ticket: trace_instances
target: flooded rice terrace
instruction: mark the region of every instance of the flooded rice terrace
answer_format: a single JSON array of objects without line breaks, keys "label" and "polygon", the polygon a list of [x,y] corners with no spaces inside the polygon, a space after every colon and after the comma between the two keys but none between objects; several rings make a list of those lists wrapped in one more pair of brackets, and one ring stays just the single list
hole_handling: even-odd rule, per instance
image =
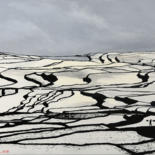
[{"label": "flooded rice terrace", "polygon": [[10,152],[15,153],[30,149],[44,151],[48,153],[77,153],[88,153],[127,154],[141,153],[144,154],[155,152],[155,53],[150,52],[132,53],[110,53],[104,54],[100,53],[94,54],[72,56],[65,59],[65,57],[56,57],[22,56],[1,54],[0,58],[0,138],[1,146],[5,148],[12,148]]}]

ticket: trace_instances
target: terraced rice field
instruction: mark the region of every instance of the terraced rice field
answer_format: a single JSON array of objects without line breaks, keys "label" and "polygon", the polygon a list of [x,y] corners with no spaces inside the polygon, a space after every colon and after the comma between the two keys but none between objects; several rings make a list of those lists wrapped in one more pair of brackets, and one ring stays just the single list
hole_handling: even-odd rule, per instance
[{"label": "terraced rice field", "polygon": [[148,154],[155,153],[155,53],[150,52],[132,53],[108,53],[104,54],[100,53],[94,54],[80,55],[68,57],[50,57],[28,56],[21,56],[1,53],[0,58],[0,137],[1,149],[9,149],[11,153],[20,153],[24,151],[28,153],[44,153],[56,153],[71,154],[73,153],[80,154]]}]

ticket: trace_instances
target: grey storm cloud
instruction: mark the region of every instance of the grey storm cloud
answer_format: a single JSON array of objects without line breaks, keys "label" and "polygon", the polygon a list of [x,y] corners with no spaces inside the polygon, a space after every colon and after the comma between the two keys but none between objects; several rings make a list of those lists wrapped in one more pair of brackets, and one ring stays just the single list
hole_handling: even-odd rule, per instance
[{"label": "grey storm cloud", "polygon": [[155,0],[82,0],[28,0],[24,1],[18,0],[0,0],[0,51],[5,52],[11,52],[21,54],[48,55],[61,55],[80,54],[94,52],[121,51],[128,51],[155,50],[155,8],[154,10]]}]

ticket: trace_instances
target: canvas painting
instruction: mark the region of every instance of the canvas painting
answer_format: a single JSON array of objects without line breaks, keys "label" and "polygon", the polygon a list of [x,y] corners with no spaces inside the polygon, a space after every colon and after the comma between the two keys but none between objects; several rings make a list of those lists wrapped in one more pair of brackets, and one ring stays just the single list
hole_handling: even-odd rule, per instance
[{"label": "canvas painting", "polygon": [[155,154],[155,15],[155,0],[64,0],[0,0],[0,154],[5,155],[31,155],[78,154],[125,155],[140,154]]}]

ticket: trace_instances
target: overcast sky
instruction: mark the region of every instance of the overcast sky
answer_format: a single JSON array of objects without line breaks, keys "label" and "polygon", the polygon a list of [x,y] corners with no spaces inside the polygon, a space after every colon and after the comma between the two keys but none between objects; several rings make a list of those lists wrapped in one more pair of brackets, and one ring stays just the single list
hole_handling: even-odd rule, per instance
[{"label": "overcast sky", "polygon": [[0,51],[5,52],[10,52],[22,54],[47,55],[61,55],[80,54],[94,52],[121,51],[128,51],[155,50],[155,0],[0,0]]}]

